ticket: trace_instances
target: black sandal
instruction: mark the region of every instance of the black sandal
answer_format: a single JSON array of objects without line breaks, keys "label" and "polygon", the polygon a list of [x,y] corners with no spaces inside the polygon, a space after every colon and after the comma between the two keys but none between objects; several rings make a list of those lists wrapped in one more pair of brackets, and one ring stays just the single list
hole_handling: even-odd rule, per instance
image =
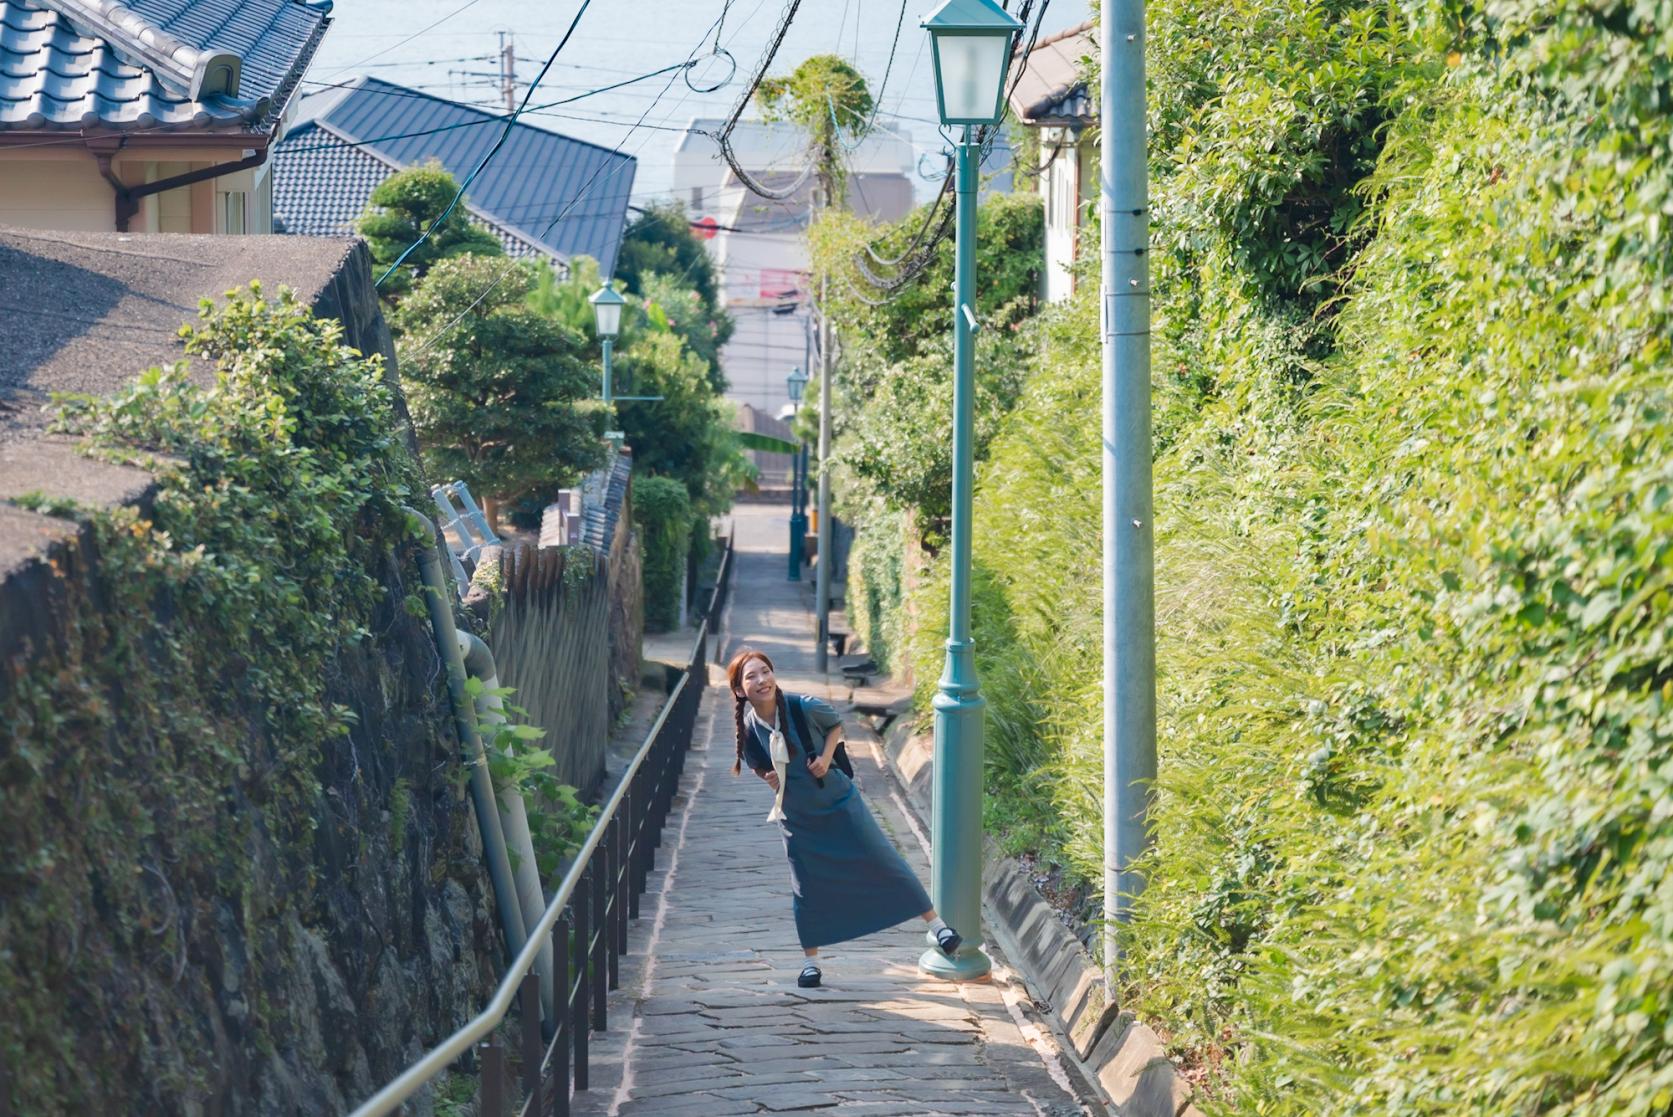
[{"label": "black sandal", "polygon": [[962,941],[962,937],[950,927],[945,926],[936,932],[937,945],[948,958],[954,957]]},{"label": "black sandal", "polygon": [[798,986],[804,988],[820,987],[822,974],[818,966],[810,961],[804,967],[797,980]]}]

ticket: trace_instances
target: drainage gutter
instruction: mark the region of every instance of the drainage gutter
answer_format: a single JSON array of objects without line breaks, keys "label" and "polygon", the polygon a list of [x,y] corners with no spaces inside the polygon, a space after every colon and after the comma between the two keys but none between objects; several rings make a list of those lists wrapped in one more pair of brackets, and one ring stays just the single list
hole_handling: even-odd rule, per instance
[{"label": "drainage gutter", "polygon": [[[515,860],[514,876],[525,927],[537,924],[545,913],[546,903],[524,800],[515,786],[497,787],[500,823],[511,855]],[[460,631],[457,636],[467,674],[482,681],[484,691],[475,701],[478,726],[488,733],[506,721],[502,697],[495,693],[500,687],[495,660],[487,644],[473,633]],[[540,982],[543,1011],[546,1019],[555,1025],[553,994],[552,944],[549,936],[543,943],[534,967]]]},{"label": "drainage gutter", "polygon": [[431,545],[419,549],[419,560],[436,648],[445,669],[451,703],[469,777],[470,793],[484,848],[485,858],[507,947],[508,960],[517,957],[526,943],[526,932],[498,810],[473,707],[467,691],[466,668],[438,551],[446,546],[433,522],[419,511],[403,505],[403,511],[427,531]]}]

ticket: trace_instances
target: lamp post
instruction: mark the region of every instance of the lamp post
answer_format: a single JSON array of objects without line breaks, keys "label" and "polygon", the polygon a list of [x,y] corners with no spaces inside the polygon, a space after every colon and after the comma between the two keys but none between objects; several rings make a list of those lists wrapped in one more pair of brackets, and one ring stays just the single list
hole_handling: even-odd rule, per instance
[{"label": "lamp post", "polygon": [[[602,398],[609,412],[609,420],[613,425],[615,420],[612,375],[612,353],[613,343],[618,334],[625,299],[606,282],[590,299],[595,313],[595,324],[602,348],[603,382]],[[620,430],[607,430],[604,435],[619,447],[624,435]]]},{"label": "lamp post", "polygon": [[998,124],[1012,44],[1022,24],[991,0],[945,0],[921,22],[931,35],[938,107],[942,124],[960,129],[955,168],[956,210],[954,308],[954,393],[950,616],[944,669],[935,698],[932,843],[932,896],[939,913],[965,936],[963,947],[950,959],[933,947],[920,958],[919,968],[930,975],[955,980],[983,979],[992,964],[980,947],[984,700],[979,691],[970,628],[973,463],[974,333],[977,328],[974,247],[980,149],[974,129]]},{"label": "lamp post", "polygon": [[[799,446],[797,452],[792,457],[792,511],[790,519],[790,531],[788,569],[789,581],[800,581],[807,522],[804,504],[803,451]],[[787,377],[788,401],[799,406],[810,377],[797,366]]]}]

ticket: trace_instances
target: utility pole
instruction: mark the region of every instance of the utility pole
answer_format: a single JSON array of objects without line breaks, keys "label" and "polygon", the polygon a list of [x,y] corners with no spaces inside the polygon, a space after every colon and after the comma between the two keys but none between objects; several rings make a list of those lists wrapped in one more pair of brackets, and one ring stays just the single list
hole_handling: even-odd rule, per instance
[{"label": "utility pole", "polygon": [[818,449],[820,471],[817,500],[817,557],[816,580],[817,626],[816,670],[822,674],[828,671],[829,619],[831,595],[832,539],[830,508],[830,455],[832,404],[831,367],[831,334],[828,311],[828,279],[821,279],[819,319],[820,395]]},{"label": "utility pole", "polygon": [[501,89],[507,114],[515,113],[517,107],[517,92],[515,48],[512,33],[505,31],[498,32],[500,43],[500,77]]},{"label": "utility pole", "polygon": [[1151,460],[1150,335],[1144,0],[1104,0],[1101,16],[1102,134],[1100,197],[1102,268],[1102,365],[1104,645],[1104,963],[1112,980],[1119,953],[1118,927],[1130,917],[1131,899],[1144,885],[1131,866],[1149,842],[1147,806],[1156,772],[1153,517]]}]

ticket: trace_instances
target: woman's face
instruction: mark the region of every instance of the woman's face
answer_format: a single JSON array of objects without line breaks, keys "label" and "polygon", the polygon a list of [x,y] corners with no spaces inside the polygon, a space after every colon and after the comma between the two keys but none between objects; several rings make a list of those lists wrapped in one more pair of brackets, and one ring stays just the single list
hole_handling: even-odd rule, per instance
[{"label": "woman's face", "polygon": [[764,703],[772,699],[776,685],[772,667],[761,659],[755,658],[748,661],[744,666],[740,676],[740,681],[745,698],[753,703]]}]

